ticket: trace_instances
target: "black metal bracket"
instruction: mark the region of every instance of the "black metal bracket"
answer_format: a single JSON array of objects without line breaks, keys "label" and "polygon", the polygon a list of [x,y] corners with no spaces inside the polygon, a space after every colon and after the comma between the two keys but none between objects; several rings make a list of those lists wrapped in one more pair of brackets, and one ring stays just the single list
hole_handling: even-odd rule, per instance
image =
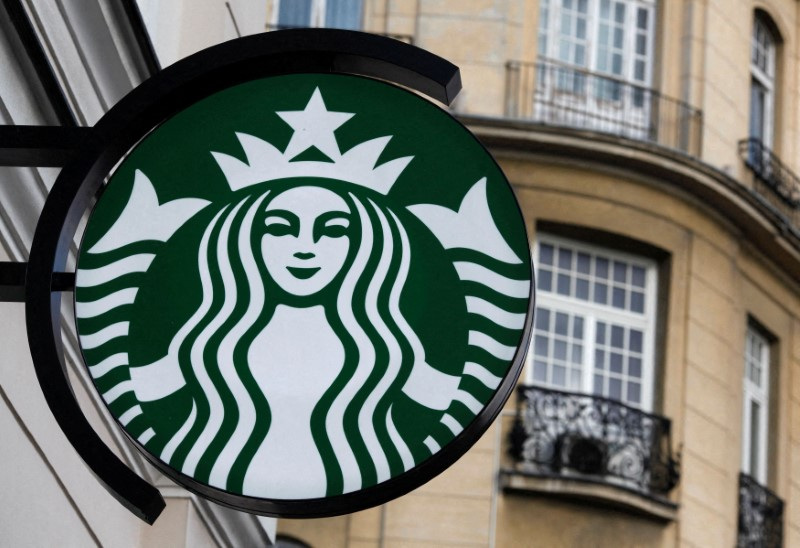
[{"label": "black metal bracket", "polygon": [[[91,427],[75,399],[68,380],[61,337],[61,293],[74,287],[74,277],[64,272],[69,251],[80,221],[106,177],[120,159],[151,129],[189,105],[217,91],[255,78],[294,73],[338,73],[362,75],[403,85],[449,105],[462,87],[457,66],[414,46],[383,37],[358,32],[327,29],[295,29],[250,36],[212,47],[171,65],[133,90],[111,109],[91,130],[80,130],[66,143],[65,132],[21,128],[16,134],[11,130],[0,133],[0,163],[13,157],[16,166],[20,161],[54,166],[74,149],[75,153],[59,175],[40,216],[26,269],[17,265],[0,268],[8,277],[8,295],[19,298],[20,275],[24,278],[28,339],[37,377],[46,400],[62,431],[96,477],[119,502],[147,523],[153,523],[166,505],[158,490],[136,475],[109,449]],[[453,455],[436,462],[434,472],[443,470],[473,443],[465,438]],[[499,411],[503,401],[498,400],[483,422],[474,427],[482,431]],[[36,144],[52,139],[51,159]],[[510,393],[517,378],[507,378],[500,392]],[[422,482],[395,487],[398,496]],[[195,490],[202,493],[199,483]]]}]

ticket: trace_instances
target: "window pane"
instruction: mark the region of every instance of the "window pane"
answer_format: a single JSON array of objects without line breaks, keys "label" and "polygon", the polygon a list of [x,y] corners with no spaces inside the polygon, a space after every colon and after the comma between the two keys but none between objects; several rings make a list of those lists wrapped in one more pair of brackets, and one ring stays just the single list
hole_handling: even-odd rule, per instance
[{"label": "window pane", "polygon": [[582,300],[589,300],[589,281],[584,279],[576,279],[576,297]]},{"label": "window pane", "polygon": [[542,244],[539,248],[539,263],[546,265],[553,265],[553,257],[554,251],[553,246],[546,244]]},{"label": "window pane", "polygon": [[536,356],[547,357],[548,353],[548,340],[545,336],[537,335],[535,337],[534,352]]},{"label": "window pane", "polygon": [[751,400],[750,419],[750,468],[749,473],[752,475],[756,473],[759,469],[760,464],[759,460],[760,454],[760,433],[759,429],[760,419],[760,407],[758,403]]},{"label": "window pane", "polygon": [[621,400],[622,396],[622,381],[614,378],[609,378],[609,384],[608,397],[617,400]]},{"label": "window pane", "polygon": [[624,330],[621,326],[613,325],[611,329],[611,346],[615,348],[624,349]]},{"label": "window pane", "polygon": [[572,351],[572,363],[578,365],[582,364],[583,360],[583,355],[582,346],[578,345],[574,345]]},{"label": "window pane", "polygon": [[568,249],[560,248],[558,252],[558,264],[559,268],[566,270],[572,270],[572,251]]},{"label": "window pane", "polygon": [[644,313],[644,294],[639,292],[632,292],[631,295],[631,301],[630,310],[634,312],[640,313]]},{"label": "window pane", "polygon": [[648,26],[648,13],[646,9],[639,8],[637,11],[637,28],[644,30],[646,30]]},{"label": "window pane", "polygon": [[627,398],[628,402],[636,404],[636,403],[640,403],[641,397],[641,386],[637,383],[628,383],[628,391]]},{"label": "window pane", "polygon": [[548,270],[540,270],[538,282],[539,282],[539,289],[543,291],[552,291],[552,273]]},{"label": "window pane", "polygon": [[547,383],[547,366],[546,362],[537,360],[534,363],[534,381],[543,383]]},{"label": "window pane", "polygon": [[278,25],[288,27],[307,27],[311,25],[311,0],[294,0],[290,1],[283,1],[279,3]]},{"label": "window pane", "polygon": [[629,349],[634,352],[641,353],[643,345],[643,332],[632,328],[629,332]]},{"label": "window pane", "polygon": [[638,378],[642,378],[642,360],[638,358],[633,358],[633,357],[629,359],[629,369],[628,373],[630,377]]},{"label": "window pane", "polygon": [[567,343],[557,339],[554,343],[554,359],[561,361],[567,361]]},{"label": "window pane", "polygon": [[577,316],[573,318],[573,337],[576,339],[583,339],[583,327],[584,323],[583,318]]},{"label": "window pane", "polygon": [[362,0],[326,0],[326,13],[325,26],[331,28],[357,30],[361,28],[362,8]]},{"label": "window pane", "polygon": [[535,315],[535,325],[537,329],[544,331],[549,331],[550,317],[550,310],[543,308],[538,308]]},{"label": "window pane", "polygon": [[609,266],[609,261],[606,259],[598,257],[596,260],[595,269],[596,277],[606,279],[608,278]]},{"label": "window pane", "polygon": [[613,287],[613,294],[612,305],[616,308],[625,309],[625,293],[624,289],[617,287]]},{"label": "window pane", "polygon": [[605,352],[601,350],[595,350],[595,368],[598,370],[605,370]]},{"label": "window pane", "polygon": [[591,256],[586,253],[579,252],[577,255],[577,272],[584,274],[590,274],[591,264]]},{"label": "window pane", "polygon": [[555,333],[559,335],[566,336],[568,335],[568,330],[569,318],[567,314],[561,313],[560,312],[556,314]]},{"label": "window pane", "polygon": [[566,387],[566,368],[561,366],[557,365],[553,367],[553,375],[552,384],[561,387]]},{"label": "window pane", "polygon": [[562,295],[569,296],[570,294],[570,289],[571,281],[569,276],[564,274],[559,274],[557,278],[558,282],[557,287],[557,292]]},{"label": "window pane", "polygon": [[618,373],[622,373],[623,355],[615,352],[611,352],[610,357],[609,368],[611,372]]},{"label": "window pane", "polygon": [[601,304],[605,304],[608,302],[607,285],[600,283],[596,283],[594,290],[594,302]]},{"label": "window pane", "polygon": [[631,275],[631,282],[635,287],[644,288],[645,286],[645,269],[641,267],[637,266],[632,266]]}]

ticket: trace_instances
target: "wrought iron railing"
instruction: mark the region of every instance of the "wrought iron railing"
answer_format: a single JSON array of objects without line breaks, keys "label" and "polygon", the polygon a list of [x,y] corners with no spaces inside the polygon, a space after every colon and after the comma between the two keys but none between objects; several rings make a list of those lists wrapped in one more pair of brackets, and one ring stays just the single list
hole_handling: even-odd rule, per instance
[{"label": "wrought iron railing", "polygon": [[782,546],[783,528],[783,511],[784,503],[777,495],[746,474],[741,473],[739,477],[739,501],[738,538],[737,547],[742,548],[778,548]]},{"label": "wrought iron railing", "polygon": [[[383,33],[375,32],[374,34],[394,39],[408,44],[413,45],[414,41],[414,37],[408,34],[392,33]],[[304,26],[278,25],[269,24],[265,26],[267,31],[282,30],[298,28],[309,28]]]},{"label": "wrought iron railing", "polygon": [[754,190],[771,204],[784,214],[794,227],[800,229],[800,177],[785,165],[781,161],[775,154],[758,139],[751,138],[739,141],[739,153],[745,164],[753,173]]},{"label": "wrought iron railing", "polygon": [[700,153],[702,133],[702,113],[685,102],[665,96],[655,90],[618,79],[549,60],[542,60],[536,63],[508,61],[507,69],[506,115],[512,118],[529,119],[546,124],[571,127],[607,133],[632,139],[647,141],[696,156]]},{"label": "wrought iron railing", "polygon": [[515,462],[515,472],[542,477],[582,480],[616,485],[654,498],[663,499],[679,480],[679,462],[672,456],[669,419],[642,411],[610,399],[531,386],[520,386],[518,390],[518,407],[514,425],[510,434],[510,453]]}]

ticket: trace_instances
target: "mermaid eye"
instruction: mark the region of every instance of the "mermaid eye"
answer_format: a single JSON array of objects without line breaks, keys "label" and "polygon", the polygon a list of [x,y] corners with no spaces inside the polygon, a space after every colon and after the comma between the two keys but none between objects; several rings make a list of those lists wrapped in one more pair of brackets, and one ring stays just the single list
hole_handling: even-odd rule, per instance
[{"label": "mermaid eye", "polygon": [[297,237],[299,229],[299,221],[292,213],[281,211],[269,212],[265,220],[266,233],[275,236],[293,235]]},{"label": "mermaid eye", "polygon": [[339,238],[346,235],[350,224],[350,220],[340,212],[331,212],[330,214],[321,216],[316,223],[316,239],[323,237]]}]

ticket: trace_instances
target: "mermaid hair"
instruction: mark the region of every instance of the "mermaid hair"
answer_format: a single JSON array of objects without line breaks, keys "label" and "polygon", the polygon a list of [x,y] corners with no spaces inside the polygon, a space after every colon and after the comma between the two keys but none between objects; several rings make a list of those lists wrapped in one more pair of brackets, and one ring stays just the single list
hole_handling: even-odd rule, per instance
[{"label": "mermaid hair", "polygon": [[[408,444],[394,424],[391,408],[415,362],[424,359],[422,344],[400,311],[400,298],[409,273],[411,251],[408,237],[396,213],[367,196],[337,192],[350,206],[354,222],[350,230],[350,249],[344,267],[331,284],[338,286],[338,294],[326,301],[327,317],[345,349],[345,366],[312,410],[310,429],[325,466],[327,495],[351,492],[378,483],[412,467],[415,461]],[[256,452],[268,435],[271,418],[270,405],[248,367],[247,352],[254,339],[268,324],[280,296],[267,294],[274,290],[259,245],[262,232],[256,229],[266,207],[280,192],[264,191],[220,208],[202,235],[198,256],[198,270],[203,296],[196,310],[175,336],[181,369],[192,396],[191,410],[183,425],[161,451],[161,459],[188,475],[222,489],[242,493],[244,475]]]}]

